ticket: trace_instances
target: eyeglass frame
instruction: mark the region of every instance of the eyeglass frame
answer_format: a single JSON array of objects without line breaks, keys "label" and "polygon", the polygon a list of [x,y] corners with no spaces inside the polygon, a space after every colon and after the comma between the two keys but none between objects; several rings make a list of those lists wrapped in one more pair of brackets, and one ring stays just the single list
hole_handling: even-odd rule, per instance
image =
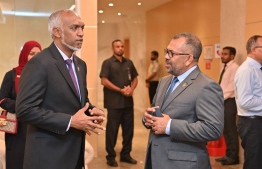
[{"label": "eyeglass frame", "polygon": [[254,48],[262,48],[262,46],[254,46]]},{"label": "eyeglass frame", "polygon": [[[178,55],[176,56],[181,56],[190,55],[192,54],[184,53],[176,53],[171,50],[168,50],[167,48],[165,49],[164,50],[164,54],[166,55],[167,54],[169,58],[170,59],[174,57],[172,56]],[[171,57],[169,53],[169,51],[171,53]]]}]

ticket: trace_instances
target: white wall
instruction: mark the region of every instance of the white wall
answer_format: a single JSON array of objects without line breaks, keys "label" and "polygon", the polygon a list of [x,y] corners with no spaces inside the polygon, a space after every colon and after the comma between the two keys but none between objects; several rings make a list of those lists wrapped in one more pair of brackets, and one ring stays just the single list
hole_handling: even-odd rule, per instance
[{"label": "white wall", "polygon": [[[101,69],[102,62],[106,59],[112,56],[111,43],[113,40],[118,39],[124,41],[124,39],[129,38],[130,42],[130,58],[133,62],[139,74],[138,79],[138,85],[134,93],[134,106],[136,111],[143,113],[146,107],[147,88],[146,88],[144,83],[146,75],[146,49],[145,44],[146,46],[145,35],[146,37],[145,30],[145,15],[142,14],[137,16],[120,23],[116,24],[99,24],[98,27],[98,77]],[[101,85],[100,78],[98,78],[98,100],[98,105],[103,105],[103,86]]]}]

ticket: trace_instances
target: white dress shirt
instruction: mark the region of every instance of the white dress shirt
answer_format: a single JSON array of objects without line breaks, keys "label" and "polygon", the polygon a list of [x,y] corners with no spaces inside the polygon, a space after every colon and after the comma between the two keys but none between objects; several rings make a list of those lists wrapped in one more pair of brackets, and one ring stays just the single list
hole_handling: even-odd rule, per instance
[{"label": "white dress shirt", "polygon": [[[229,98],[233,98],[235,97],[234,80],[235,75],[237,70],[239,67],[239,65],[232,60],[227,63],[226,64],[225,72],[224,72],[220,85],[223,91],[224,99],[225,100]],[[221,71],[222,73],[222,69],[223,69],[222,67]]]},{"label": "white dress shirt", "polygon": [[[73,59],[73,54],[71,58],[68,58],[65,53],[62,52],[56,45],[55,43],[55,45],[62,56],[64,60],[71,59],[72,61],[72,66],[73,70],[76,80],[78,88],[78,90],[80,93],[80,90],[78,80],[76,73],[75,67]],[[72,116],[71,116],[68,126],[66,130],[67,132],[70,128],[71,123],[72,119]],[[81,101],[81,94],[79,93],[80,98]],[[68,68],[67,64],[65,63],[67,67]]]},{"label": "white dress shirt", "polygon": [[243,116],[262,116],[262,75],[261,64],[255,60],[249,57],[247,57],[247,58],[242,64],[237,71],[235,77],[234,81],[235,87],[235,95],[237,106],[238,111],[238,115]]},{"label": "white dress shirt", "polygon": [[[194,66],[182,74],[178,76],[177,75],[178,81],[175,85],[172,91],[173,92],[181,82],[185,79],[186,79],[186,78],[192,71],[196,69],[197,66]],[[172,120],[171,118],[168,122],[168,123],[166,127],[165,133],[168,135],[170,135],[170,128],[171,120]]]},{"label": "white dress shirt", "polygon": [[152,61],[148,69],[148,74],[149,76],[154,73],[156,72],[157,74],[149,81],[159,81],[160,75],[160,73],[159,68],[160,68],[159,64],[157,60],[153,60],[155,61]]}]

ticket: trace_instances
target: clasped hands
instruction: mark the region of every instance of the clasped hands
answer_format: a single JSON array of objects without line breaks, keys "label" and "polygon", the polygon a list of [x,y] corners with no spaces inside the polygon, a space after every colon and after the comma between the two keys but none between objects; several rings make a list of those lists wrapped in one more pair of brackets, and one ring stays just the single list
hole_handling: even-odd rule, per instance
[{"label": "clasped hands", "polygon": [[124,86],[123,90],[122,88],[121,91],[122,95],[129,97],[133,95],[133,90],[130,86],[129,84],[128,86]]},{"label": "clasped hands", "polygon": [[87,116],[85,113],[89,106],[89,103],[85,103],[87,104],[81,109],[76,112],[72,117],[70,127],[85,131],[87,134],[91,136],[92,134],[90,133],[100,134],[100,132],[96,129],[102,130],[106,130],[106,128],[102,126],[102,124],[105,119],[105,115],[103,111],[95,107],[91,110],[89,110],[89,112],[91,116]]},{"label": "clasped hands", "polygon": [[152,131],[156,134],[167,134],[165,133],[166,127],[170,118],[169,115],[163,114],[162,113],[163,117],[156,117],[151,114],[156,111],[154,109],[158,107],[152,107],[150,108],[146,108],[145,112],[144,113],[144,117],[145,125],[149,127],[151,127]]}]

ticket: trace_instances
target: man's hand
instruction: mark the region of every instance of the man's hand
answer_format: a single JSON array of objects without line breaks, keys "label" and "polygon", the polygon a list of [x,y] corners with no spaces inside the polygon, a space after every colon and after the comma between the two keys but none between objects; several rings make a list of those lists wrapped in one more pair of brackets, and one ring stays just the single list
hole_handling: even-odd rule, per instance
[{"label": "man's hand", "polygon": [[150,87],[150,83],[148,81],[146,84],[147,89],[148,88]]},{"label": "man's hand", "polygon": [[152,118],[152,116],[153,118],[152,113],[156,111],[155,110],[152,106],[151,108],[146,108],[145,112],[144,113],[144,117],[145,125],[149,127],[152,127],[153,122]]},{"label": "man's hand", "polygon": [[[92,112],[94,116],[87,116],[85,113],[85,112],[88,108],[89,107],[89,103],[85,103],[87,104],[81,109],[75,113],[72,117],[70,127],[76,128],[77,129],[85,131],[88,135],[91,135],[91,131],[92,132],[96,134],[101,134],[95,129],[106,130],[105,127],[101,126],[100,122],[105,120],[105,118],[101,112],[94,112],[96,111]],[[98,123],[95,123],[96,122]]]},{"label": "man's hand", "polygon": [[[89,110],[90,115],[94,116],[103,117],[105,118],[105,114],[104,113],[101,109],[95,107],[91,110]],[[104,119],[99,121],[97,120],[95,120],[94,123],[102,125],[101,124],[103,123]]]},{"label": "man's hand", "polygon": [[123,88],[121,93],[125,96],[129,97],[133,95],[133,90],[130,86],[129,84],[128,86],[124,86],[124,88]]},{"label": "man's hand", "polygon": [[152,130],[153,130],[155,134],[167,134],[165,133],[166,127],[170,118],[169,115],[163,114],[162,113],[163,117],[156,117],[154,116],[151,118],[152,120],[153,121],[151,127],[152,125]]}]

